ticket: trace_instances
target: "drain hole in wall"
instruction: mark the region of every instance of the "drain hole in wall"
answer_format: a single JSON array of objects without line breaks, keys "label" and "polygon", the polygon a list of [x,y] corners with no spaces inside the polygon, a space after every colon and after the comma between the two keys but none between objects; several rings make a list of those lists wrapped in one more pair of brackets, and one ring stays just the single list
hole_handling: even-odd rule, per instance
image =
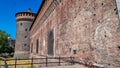
[{"label": "drain hole in wall", "polygon": [[116,15],[118,15],[118,12],[116,10]]},{"label": "drain hole in wall", "polygon": [[87,3],[87,1],[84,2]]},{"label": "drain hole in wall", "polygon": [[118,9],[116,8],[113,10],[116,11]]},{"label": "drain hole in wall", "polygon": [[106,35],[103,36],[108,37]]},{"label": "drain hole in wall", "polygon": [[27,44],[24,44],[25,47]]},{"label": "drain hole in wall", "polygon": [[104,3],[100,4],[103,5],[103,4]]},{"label": "drain hole in wall", "polygon": [[93,16],[96,16],[96,14],[93,14]]},{"label": "drain hole in wall", "polygon": [[98,20],[98,23],[100,23],[100,20]]}]

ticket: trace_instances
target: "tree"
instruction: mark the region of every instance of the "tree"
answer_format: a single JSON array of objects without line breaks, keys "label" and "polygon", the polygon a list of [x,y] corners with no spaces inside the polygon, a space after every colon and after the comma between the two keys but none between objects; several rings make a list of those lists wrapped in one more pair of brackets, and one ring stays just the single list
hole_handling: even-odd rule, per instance
[{"label": "tree", "polygon": [[1,46],[0,47],[0,53],[10,53],[14,52],[14,48],[12,46],[6,45],[5,46],[3,45]]},{"label": "tree", "polygon": [[10,35],[5,32],[6,31],[0,30],[0,43],[1,47],[3,45],[5,45],[3,46],[8,45],[8,38]]},{"label": "tree", "polygon": [[14,52],[14,48],[8,44],[8,38],[10,35],[11,34],[7,34],[5,31],[1,30],[0,31],[0,53],[10,53]]}]

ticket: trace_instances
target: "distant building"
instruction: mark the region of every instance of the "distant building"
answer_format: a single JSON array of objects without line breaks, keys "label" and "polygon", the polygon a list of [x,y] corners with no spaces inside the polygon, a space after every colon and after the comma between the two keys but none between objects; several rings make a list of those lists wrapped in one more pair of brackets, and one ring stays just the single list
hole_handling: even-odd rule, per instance
[{"label": "distant building", "polygon": [[15,47],[15,39],[13,38],[8,38],[8,44],[13,47]]}]

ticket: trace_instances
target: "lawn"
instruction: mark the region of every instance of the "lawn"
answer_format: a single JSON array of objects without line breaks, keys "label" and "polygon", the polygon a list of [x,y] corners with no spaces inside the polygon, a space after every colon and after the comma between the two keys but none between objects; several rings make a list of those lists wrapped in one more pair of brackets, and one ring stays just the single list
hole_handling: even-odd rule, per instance
[{"label": "lawn", "polygon": [[[16,67],[17,68],[31,68],[31,60],[19,60],[15,61],[13,58],[7,58],[6,60],[8,61],[6,61],[8,65],[8,68],[15,68],[15,65],[14,65],[16,61],[16,63],[17,64],[24,64],[22,65],[16,65]],[[4,65],[4,62],[5,58],[0,57],[0,65]],[[35,64],[34,66],[33,64],[33,68],[36,68]],[[0,66],[0,68],[4,68],[4,66]],[[12,65],[10,67],[10,64],[14,64]],[[23,65],[26,64],[28,65]]]}]

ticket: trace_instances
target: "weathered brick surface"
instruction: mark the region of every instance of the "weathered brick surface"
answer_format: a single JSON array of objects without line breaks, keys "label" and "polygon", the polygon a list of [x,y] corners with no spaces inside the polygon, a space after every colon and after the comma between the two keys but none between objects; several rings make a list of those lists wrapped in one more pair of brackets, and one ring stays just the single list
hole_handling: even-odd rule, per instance
[{"label": "weathered brick surface", "polygon": [[[48,45],[48,32],[52,30],[54,31],[54,56],[75,56],[77,60],[88,58],[92,61],[95,62],[95,61],[101,64],[107,64],[109,63],[115,65],[119,63],[120,63],[120,50],[118,47],[120,43],[119,41],[120,37],[119,38],[120,34],[117,29],[119,27],[119,23],[116,5],[115,0],[61,0],[61,2],[54,10],[46,20],[40,25],[39,26],[39,22],[35,22],[33,23],[38,25],[34,25],[31,27],[38,27],[35,31],[34,29],[36,28],[31,28],[31,32],[30,30],[31,36],[31,43],[33,43],[33,52],[30,57],[34,56],[47,55]],[[36,54],[36,39],[39,39],[40,43],[39,52],[40,53]],[[75,49],[77,54],[73,54],[73,52]],[[42,19],[38,17],[36,20],[40,20]],[[43,9],[45,7],[44,5]]]}]

